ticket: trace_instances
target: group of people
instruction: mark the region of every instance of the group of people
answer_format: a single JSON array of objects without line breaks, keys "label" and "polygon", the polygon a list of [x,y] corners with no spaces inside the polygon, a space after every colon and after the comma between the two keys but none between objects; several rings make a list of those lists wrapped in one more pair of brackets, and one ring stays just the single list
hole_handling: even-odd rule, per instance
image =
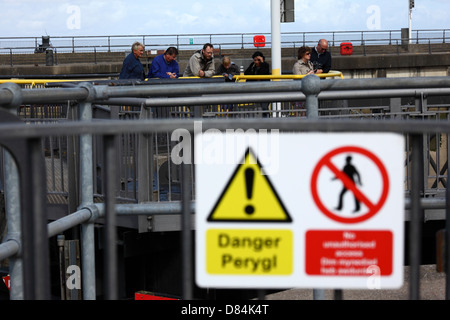
[{"label": "group of people", "polygon": [[[226,56],[222,59],[222,63],[216,69],[214,62],[214,46],[210,43],[206,43],[201,50],[196,51],[190,58],[183,75],[185,77],[198,77],[207,78],[217,75],[223,75],[227,80],[231,80],[233,76],[239,73],[239,68]],[[294,65],[292,70],[294,75],[298,75],[328,73],[331,67],[331,55],[328,49],[328,43],[325,39],[321,39],[316,46],[312,48],[305,46],[298,49],[298,60]],[[155,57],[152,62],[148,73],[146,78],[168,78],[172,79],[180,77],[179,66],[177,61],[178,51],[176,47],[169,47],[164,53]],[[140,59],[143,55],[145,48],[142,43],[136,42],[132,45],[132,51],[124,60],[119,79],[133,79],[144,80],[146,77],[145,71]],[[271,75],[270,65],[266,62],[263,52],[257,51],[252,55],[253,60],[244,73],[246,75]]]},{"label": "group of people", "polygon": [[292,71],[294,75],[298,75],[328,73],[331,68],[331,60],[332,60],[330,52],[328,50],[328,43],[326,39],[321,39],[315,47],[311,48],[307,46],[303,46],[299,48],[298,53],[298,61],[294,65]]}]

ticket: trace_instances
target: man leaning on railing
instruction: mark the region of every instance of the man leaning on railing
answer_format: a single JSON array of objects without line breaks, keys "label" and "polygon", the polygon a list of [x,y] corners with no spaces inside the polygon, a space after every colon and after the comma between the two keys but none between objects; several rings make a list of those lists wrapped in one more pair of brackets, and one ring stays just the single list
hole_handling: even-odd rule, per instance
[{"label": "man leaning on railing", "polygon": [[316,74],[324,73],[328,73],[330,71],[332,59],[331,54],[328,50],[328,41],[324,39],[320,39],[317,45],[311,52],[311,57],[310,61],[313,63],[314,69]]},{"label": "man leaning on railing", "polygon": [[145,80],[145,75],[144,68],[140,60],[144,52],[144,45],[139,42],[135,42],[132,46],[132,52],[124,59],[121,71],[118,79],[132,79]]},{"label": "man leaning on railing", "polygon": [[215,73],[214,59],[213,52],[213,45],[209,43],[206,43],[201,50],[196,51],[191,57],[187,65],[183,75],[185,77],[208,77],[206,78],[212,77]]}]

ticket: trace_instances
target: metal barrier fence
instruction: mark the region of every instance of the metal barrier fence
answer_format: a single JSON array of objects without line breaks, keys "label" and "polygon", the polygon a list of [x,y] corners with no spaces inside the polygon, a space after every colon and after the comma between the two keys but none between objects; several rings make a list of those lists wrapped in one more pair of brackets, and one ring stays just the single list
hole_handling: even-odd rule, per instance
[{"label": "metal barrier fence", "polygon": [[[174,46],[181,50],[196,50],[205,43],[212,43],[219,51],[224,50],[249,49],[258,45],[254,43],[254,36],[264,36],[264,47],[271,48],[271,34],[241,33],[230,34],[193,34],[171,35],[127,35],[105,36],[86,36],[24,37],[0,37],[0,64],[13,66],[23,64],[46,65],[54,65],[68,63],[96,63],[116,61],[123,59],[124,52],[129,52],[132,43],[139,41],[145,45],[147,50],[164,50],[170,46]],[[441,44],[449,43],[449,29],[431,29],[427,30],[412,30],[412,39],[406,39],[401,30],[338,31],[310,32],[286,32],[281,34],[281,47],[286,48],[292,48],[292,58],[297,56],[297,48],[304,45],[313,46],[322,38],[328,39],[330,44],[329,51],[338,50],[341,42],[351,42],[354,46],[363,48],[361,54],[368,55],[372,54],[379,55],[381,50],[373,49],[379,46],[389,46],[381,53],[400,54],[404,52],[402,47],[408,42],[418,45],[426,45],[429,54],[433,53],[446,52],[447,48]],[[69,53],[78,53],[81,55],[74,56]]]},{"label": "metal barrier fence", "polygon": [[[115,230],[119,217],[142,217],[181,214],[183,264],[192,267],[191,214],[195,212],[193,165],[185,163],[178,164],[176,179],[168,172],[167,183],[177,182],[180,190],[178,199],[154,197],[154,181],[162,182],[162,175],[154,168],[160,166],[158,152],[164,150],[169,171],[172,165],[169,135],[176,130],[183,129],[193,135],[196,122],[201,121],[203,129],[276,129],[289,132],[321,131],[326,132],[396,132],[408,135],[405,153],[405,195],[410,216],[404,217],[411,222],[409,255],[411,264],[410,299],[419,299],[419,270],[421,254],[421,224],[424,220],[424,209],[432,208],[446,209],[446,194],[449,125],[447,105],[428,105],[428,99],[450,95],[448,78],[377,79],[321,80],[316,76],[309,76],[299,81],[281,81],[250,83],[182,83],[175,81],[171,83],[107,85],[84,82],[61,88],[23,89],[9,82],[0,85],[0,105],[14,109],[19,108],[22,120],[2,108],[1,143],[8,151],[5,156],[5,188],[8,234],[0,248],[0,260],[11,258],[11,295],[13,299],[49,299],[49,275],[47,239],[77,225],[82,225],[81,242],[82,250],[83,298],[96,299],[94,242],[93,227],[98,218],[104,219],[105,237],[105,291],[107,299],[118,299],[116,237]],[[75,207],[68,215],[46,225],[45,186],[50,186],[58,179],[45,177],[45,155],[42,151],[42,138],[69,137],[66,141],[68,155],[76,148],[70,141],[79,140],[78,165],[73,164],[77,179]],[[68,106],[66,111],[57,111],[63,121],[36,125],[23,124],[31,113],[42,115],[42,119],[48,119],[52,104]],[[189,268],[183,268],[183,299],[193,298],[193,284]],[[388,106],[351,106],[352,102],[363,98],[388,99]],[[97,111],[106,112],[108,120],[93,120]],[[101,203],[94,201],[98,190],[97,178],[101,179]],[[55,144],[50,138],[47,145],[51,157]],[[255,110],[262,104],[271,104],[270,110]],[[412,104],[402,105],[401,98],[412,99]],[[225,105],[233,105],[238,111],[223,110]],[[65,149],[58,140],[58,152]],[[128,195],[130,185],[133,192],[133,198]],[[76,116],[71,116],[71,108],[75,108]],[[44,105],[43,109],[26,107]],[[238,110],[244,105],[252,110]],[[153,118],[153,113],[160,114],[160,118]],[[341,101],[347,101],[348,105],[342,106]],[[97,163],[103,164],[98,172]],[[245,117],[236,119],[234,114]],[[129,182],[128,177],[138,178]]]},{"label": "metal barrier fence", "polygon": [[[0,37],[0,50],[35,50],[43,53],[47,47],[57,48],[62,52],[106,52],[129,50],[131,44],[136,41],[142,42],[146,47],[154,49],[165,49],[169,46],[175,46],[186,51],[208,42],[219,45],[224,49],[249,48],[254,47],[254,36],[263,35],[266,41],[265,45],[271,45],[271,33],[230,33],[228,34],[191,34],[169,35],[123,35],[101,36],[72,36],[32,37]],[[363,30],[359,31],[328,31],[306,32],[282,32],[281,41],[286,47],[307,45],[316,42],[322,38],[328,39],[332,46],[337,46],[342,42],[352,42],[356,45],[397,45],[406,39],[400,30]],[[449,29],[418,29],[411,32],[412,43],[418,44],[439,43],[446,43],[449,39]]]}]

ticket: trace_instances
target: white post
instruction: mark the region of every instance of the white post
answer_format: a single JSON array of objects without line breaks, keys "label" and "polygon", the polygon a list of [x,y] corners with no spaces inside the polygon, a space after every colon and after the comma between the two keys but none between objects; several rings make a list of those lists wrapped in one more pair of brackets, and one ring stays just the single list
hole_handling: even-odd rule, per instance
[{"label": "white post", "polygon": [[[272,60],[271,58],[272,68],[272,75],[281,75],[281,30],[280,32],[281,26],[281,0],[271,0],[271,42],[272,40],[271,54]],[[272,110],[280,110],[281,108],[280,103],[272,103]]]},{"label": "white post", "polygon": [[413,24],[411,23],[412,17],[412,9],[409,9],[409,27],[408,32],[409,32],[408,36],[409,40],[409,44],[413,43],[412,42],[411,38],[412,36],[411,25]]},{"label": "white post", "polygon": [[414,2],[413,0],[409,0],[408,3],[408,9],[409,15],[408,19],[409,25],[408,30],[409,44],[412,44],[412,11],[414,6]]}]

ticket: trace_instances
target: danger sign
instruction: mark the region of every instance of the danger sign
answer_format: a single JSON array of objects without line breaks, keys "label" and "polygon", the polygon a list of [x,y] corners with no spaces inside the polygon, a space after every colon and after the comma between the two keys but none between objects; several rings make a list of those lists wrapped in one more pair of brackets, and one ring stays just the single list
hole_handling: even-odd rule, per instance
[{"label": "danger sign", "polygon": [[403,135],[388,133],[266,133],[222,133],[217,130],[196,135],[194,158],[199,160],[195,167],[196,190],[195,239],[196,282],[199,287],[230,288],[338,288],[368,289],[368,283],[379,284],[379,288],[398,288],[403,284],[404,252],[404,181],[405,145]]},{"label": "danger sign", "polygon": [[[378,157],[368,150],[364,148],[353,146],[345,146],[333,150],[328,153],[322,158],[314,169],[311,181],[311,190],[315,202],[322,212],[330,218],[339,222],[350,223],[357,223],[368,219],[377,213],[384,204],[386,200],[389,190],[389,180],[387,172],[384,165]],[[323,195],[319,194],[319,176],[322,172],[327,170],[334,175],[333,180],[339,180],[342,184],[342,188],[339,193],[339,198],[336,193],[336,200],[335,207],[331,207],[323,201],[330,198],[330,194]],[[362,186],[362,173],[357,168],[357,161],[365,161],[372,165],[374,169],[365,171],[366,181],[370,188],[370,193],[362,190],[359,186]],[[342,214],[343,204],[344,197],[346,193],[353,196],[354,200],[354,208],[351,215],[346,215]],[[346,162],[342,164],[342,169],[339,169],[337,161],[343,154]],[[381,182],[377,187],[375,180],[378,174]],[[359,156],[359,160],[354,160],[355,156]],[[326,190],[330,190],[328,186]]]},{"label": "danger sign", "polygon": [[207,266],[208,273],[215,274],[236,274],[259,275],[287,275],[292,273],[293,267],[292,258],[293,260],[293,236],[291,230],[233,230],[211,229],[207,231],[207,248],[206,250],[208,259]]},{"label": "danger sign", "polygon": [[269,177],[263,174],[262,167],[251,148],[246,150],[242,163],[238,165],[208,218],[209,221],[262,222],[290,222],[291,218],[287,212],[276,191],[273,187]]}]

